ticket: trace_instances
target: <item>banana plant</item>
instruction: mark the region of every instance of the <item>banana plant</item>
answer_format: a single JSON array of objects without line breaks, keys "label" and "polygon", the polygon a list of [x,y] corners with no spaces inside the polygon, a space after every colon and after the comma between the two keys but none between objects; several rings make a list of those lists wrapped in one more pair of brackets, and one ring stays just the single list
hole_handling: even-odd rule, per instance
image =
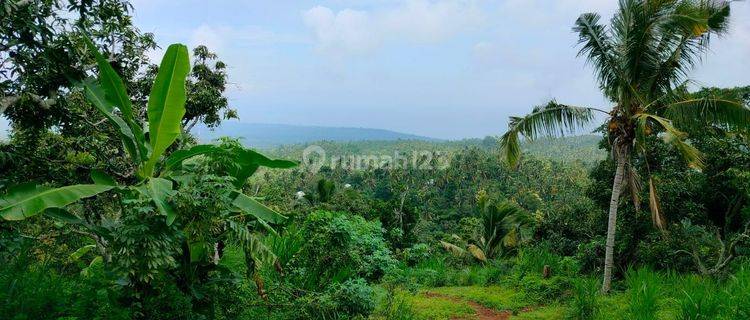
[{"label": "banana plant", "polygon": [[232,190],[232,203],[238,210],[257,219],[261,224],[276,223],[285,220],[283,216],[241,192],[242,185],[259,167],[286,168],[295,166],[296,162],[270,159],[257,152],[242,148],[227,149],[212,145],[200,145],[166,154],[182,133],[181,122],[185,112],[186,93],[185,85],[190,66],[187,46],[180,44],[170,45],[163,57],[148,100],[147,109],[147,124],[141,125],[134,115],[132,103],[123,81],[90,39],[85,39],[86,45],[96,60],[99,72],[98,78],[90,77],[78,82],[88,100],[116,130],[133,165],[137,179],[135,184],[127,186],[118,185],[113,179],[100,172],[92,172],[92,184],[80,184],[54,188],[34,183],[27,183],[8,188],[4,194],[0,194],[0,216],[6,220],[22,220],[44,213],[48,215],[75,221],[76,217],[59,213],[61,209],[76,202],[108,191],[130,189],[141,194],[151,201],[160,214],[164,215],[168,226],[176,220],[177,214],[167,201],[174,193],[174,179],[170,178],[170,172],[180,167],[183,161],[201,155],[221,154],[233,160],[235,164],[230,175],[234,177],[236,190]]}]

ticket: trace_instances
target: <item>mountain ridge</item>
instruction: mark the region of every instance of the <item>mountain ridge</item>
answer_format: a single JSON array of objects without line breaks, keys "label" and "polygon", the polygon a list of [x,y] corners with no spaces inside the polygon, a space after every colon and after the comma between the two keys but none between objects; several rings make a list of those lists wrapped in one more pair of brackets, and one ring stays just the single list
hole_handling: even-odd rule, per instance
[{"label": "mountain ridge", "polygon": [[385,141],[406,140],[439,141],[443,140],[435,138],[383,129],[358,127],[335,127],[281,124],[229,122],[225,121],[221,126],[212,129],[204,126],[197,126],[193,129],[193,133],[201,142],[209,142],[220,137],[227,136],[240,139],[243,144],[253,147],[271,147],[283,145],[296,144],[318,141]]}]

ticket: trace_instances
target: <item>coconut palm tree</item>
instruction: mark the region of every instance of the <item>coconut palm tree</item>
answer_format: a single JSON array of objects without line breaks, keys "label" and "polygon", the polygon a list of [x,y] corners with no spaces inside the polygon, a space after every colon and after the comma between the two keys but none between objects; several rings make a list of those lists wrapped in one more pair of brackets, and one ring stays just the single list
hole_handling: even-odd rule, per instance
[{"label": "coconut palm tree", "polygon": [[[740,102],[714,97],[701,98],[691,97],[686,88],[689,83],[687,74],[707,50],[710,37],[726,33],[730,11],[729,2],[712,0],[620,0],[619,8],[608,26],[600,24],[600,16],[595,13],[585,13],[578,18],[572,30],[579,35],[580,56],[584,56],[593,67],[601,90],[613,105],[608,110],[562,104],[555,101],[535,108],[526,117],[511,117],[508,130],[502,137],[500,142],[503,159],[512,166],[516,166],[521,156],[519,134],[529,140],[546,136],[558,136],[590,126],[598,118],[593,115],[598,111],[606,115],[606,132],[616,167],[609,210],[603,285],[602,292],[609,292],[612,273],[617,208],[622,190],[627,187],[637,208],[639,201],[640,178],[629,162],[633,155],[645,156],[648,135],[655,135],[678,151],[692,168],[700,169],[702,165],[702,154],[690,144],[685,133],[676,129],[712,125],[728,130],[749,128],[750,110]],[[665,223],[660,211],[654,179],[648,176],[649,205],[655,225],[662,229]]]}]

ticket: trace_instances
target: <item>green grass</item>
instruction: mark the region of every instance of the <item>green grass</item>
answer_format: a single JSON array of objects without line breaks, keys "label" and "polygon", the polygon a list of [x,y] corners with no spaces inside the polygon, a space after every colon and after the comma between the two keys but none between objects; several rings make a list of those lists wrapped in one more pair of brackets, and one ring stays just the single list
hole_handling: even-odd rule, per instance
[{"label": "green grass", "polygon": [[551,305],[549,306],[545,306],[529,310],[526,312],[521,312],[511,317],[512,320],[563,320],[568,312],[567,307],[560,305]]},{"label": "green grass", "polygon": [[468,287],[450,287],[434,288],[427,291],[476,302],[486,307],[501,311],[508,310],[516,311],[530,304],[523,300],[524,295],[518,291],[498,286],[489,286],[485,287],[473,286]]},{"label": "green grass", "polygon": [[627,294],[616,292],[609,293],[610,294],[598,297],[599,310],[598,319],[606,320],[621,319],[628,319],[629,297]]},{"label": "green grass", "polygon": [[413,295],[408,293],[404,293],[403,299],[411,305],[412,310],[418,320],[429,320],[468,319],[477,319],[473,309],[465,303],[441,297],[429,297],[422,294]]}]

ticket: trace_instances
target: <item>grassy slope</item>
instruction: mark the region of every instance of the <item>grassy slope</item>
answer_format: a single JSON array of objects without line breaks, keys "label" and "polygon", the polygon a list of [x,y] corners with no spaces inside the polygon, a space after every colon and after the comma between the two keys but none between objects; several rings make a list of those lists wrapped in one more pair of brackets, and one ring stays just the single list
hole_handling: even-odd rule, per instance
[{"label": "grassy slope", "polygon": [[[468,286],[466,287],[451,287],[431,288],[416,294],[402,293],[402,298],[411,305],[417,319],[478,319],[472,310],[465,301],[472,301],[492,309],[500,311],[509,310],[514,313],[510,319],[523,320],[550,320],[565,319],[568,312],[568,306],[556,303],[544,305],[525,299],[523,293],[498,286]],[[629,318],[627,293],[620,292],[599,298],[600,313],[596,319],[608,320]],[[665,299],[660,305],[657,319],[676,319],[676,312],[674,302],[670,299]],[[441,296],[426,294],[427,292],[440,294]],[[444,296],[458,298],[453,299]]]}]

